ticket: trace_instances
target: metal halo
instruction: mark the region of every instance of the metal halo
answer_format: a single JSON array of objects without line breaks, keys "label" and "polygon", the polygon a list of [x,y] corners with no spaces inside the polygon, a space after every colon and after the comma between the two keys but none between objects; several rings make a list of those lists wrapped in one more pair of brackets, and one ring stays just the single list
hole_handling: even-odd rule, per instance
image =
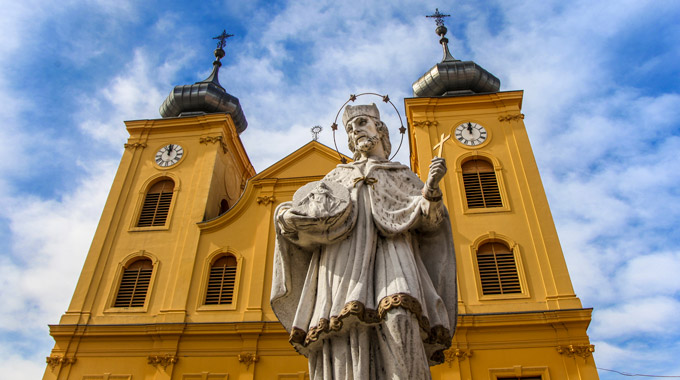
[{"label": "metal halo", "polygon": [[383,95],[376,93],[372,93],[368,92],[354,95],[356,94],[351,94],[349,98],[340,108],[336,114],[335,120],[331,126],[333,133],[333,138],[335,149],[339,156],[342,163],[346,163],[347,161],[339,151],[337,145],[335,132],[338,128],[337,122],[339,115],[342,110],[350,101],[353,102],[359,97],[365,95],[372,95],[377,96],[382,98],[383,102],[388,103],[393,107],[399,118],[401,125],[399,129],[401,136],[400,143],[395,153],[389,158],[389,162],[396,156],[400,149],[403,143],[403,140],[406,129],[403,124],[402,118],[398,110],[394,104],[393,104],[388,95]]}]

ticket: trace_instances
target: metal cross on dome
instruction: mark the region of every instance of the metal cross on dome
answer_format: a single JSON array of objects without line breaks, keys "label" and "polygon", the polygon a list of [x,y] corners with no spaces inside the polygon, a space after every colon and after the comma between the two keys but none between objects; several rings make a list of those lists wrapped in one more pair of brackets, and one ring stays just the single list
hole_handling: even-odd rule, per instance
[{"label": "metal cross on dome", "polygon": [[430,18],[434,18],[437,26],[443,26],[444,24],[444,18],[446,17],[450,17],[450,15],[440,13],[437,7],[436,10],[434,14],[430,15],[426,15],[426,17]]},{"label": "metal cross on dome", "polygon": [[217,44],[217,48],[222,49],[223,49],[226,43],[226,39],[227,39],[234,36],[235,35],[226,33],[226,30],[223,30],[223,33],[220,35],[216,37],[214,37],[212,38],[220,41]]}]

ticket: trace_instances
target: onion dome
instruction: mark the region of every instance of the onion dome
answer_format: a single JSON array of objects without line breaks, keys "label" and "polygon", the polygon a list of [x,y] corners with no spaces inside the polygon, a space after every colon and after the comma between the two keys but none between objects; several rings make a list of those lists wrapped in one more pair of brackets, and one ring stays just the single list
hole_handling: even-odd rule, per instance
[{"label": "onion dome", "polygon": [[438,8],[433,16],[425,16],[435,18],[437,23],[436,34],[440,36],[440,43],[443,48],[444,55],[442,61],[434,66],[416,81],[412,85],[414,97],[421,97],[444,96],[496,92],[500,89],[500,80],[473,61],[462,61],[454,58],[451,54],[448,47],[448,40],[445,36],[448,31],[443,22],[443,17],[449,17],[439,13]]},{"label": "onion dome", "polygon": [[219,84],[218,75],[221,64],[220,60],[226,55],[223,49],[226,38],[232,37],[224,31],[222,35],[214,38],[220,40],[214,54],[216,59],[213,63],[213,70],[209,77],[192,85],[184,85],[176,86],[160,107],[160,113],[163,118],[199,115],[209,113],[226,113],[230,115],[235,125],[237,133],[242,133],[247,127],[247,121],[237,98],[227,93],[225,89]]}]

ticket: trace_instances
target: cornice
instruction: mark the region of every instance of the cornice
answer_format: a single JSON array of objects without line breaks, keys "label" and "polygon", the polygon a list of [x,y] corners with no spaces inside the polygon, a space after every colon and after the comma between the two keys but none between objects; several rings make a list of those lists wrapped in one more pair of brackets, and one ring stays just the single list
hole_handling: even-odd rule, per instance
[{"label": "cornice", "polygon": [[151,336],[164,335],[222,335],[262,333],[273,334],[288,334],[279,321],[263,321],[261,322],[232,322],[210,323],[159,323],[137,324],[115,324],[99,325],[95,324],[83,325],[74,324],[64,325],[49,325],[50,333],[53,337],[66,337],[75,335],[97,337],[128,335],[140,336],[145,335]]},{"label": "cornice", "polygon": [[[76,335],[89,336],[103,336],[127,334],[132,335],[172,335],[183,334],[187,335],[261,333],[287,333],[279,321],[262,321],[260,322],[236,322],[202,323],[193,322],[181,323],[116,324],[107,324],[103,325],[93,324],[84,325],[80,324],[67,324],[49,325],[51,335],[55,337]],[[544,325],[551,325],[555,323],[587,323],[591,321],[592,308],[576,309],[501,313],[477,314],[459,314],[457,324],[458,328],[475,328]]]},{"label": "cornice", "polygon": [[492,93],[455,96],[427,97],[419,98],[405,98],[404,101],[406,109],[417,109],[424,108],[428,109],[432,108],[453,107],[469,109],[473,109],[477,107],[493,105],[495,107],[500,109],[511,106],[517,107],[521,110],[523,95],[523,89],[516,91],[508,91]]},{"label": "cornice", "polygon": [[182,127],[200,125],[205,126],[215,124],[222,124],[226,122],[233,125],[230,115],[226,113],[213,113],[203,115],[180,117],[176,117],[153,119],[144,119],[125,121],[124,122],[129,131],[131,129],[150,128],[167,128]]},{"label": "cornice", "polygon": [[543,311],[516,312],[500,313],[476,314],[458,314],[458,328],[479,328],[494,327],[513,326],[542,325],[558,323],[584,323],[587,325],[591,320],[592,308],[583,308],[581,309],[549,310]]}]

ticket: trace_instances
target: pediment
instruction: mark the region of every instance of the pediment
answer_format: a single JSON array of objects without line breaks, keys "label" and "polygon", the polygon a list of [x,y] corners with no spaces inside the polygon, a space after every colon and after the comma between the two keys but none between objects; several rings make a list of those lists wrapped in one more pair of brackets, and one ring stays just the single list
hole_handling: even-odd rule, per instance
[{"label": "pediment", "polygon": [[[311,141],[256,175],[252,180],[258,180],[268,178],[293,178],[313,176],[323,176],[333,169],[341,162],[338,153],[333,149],[316,141]],[[343,155],[348,160],[350,158]]]}]

